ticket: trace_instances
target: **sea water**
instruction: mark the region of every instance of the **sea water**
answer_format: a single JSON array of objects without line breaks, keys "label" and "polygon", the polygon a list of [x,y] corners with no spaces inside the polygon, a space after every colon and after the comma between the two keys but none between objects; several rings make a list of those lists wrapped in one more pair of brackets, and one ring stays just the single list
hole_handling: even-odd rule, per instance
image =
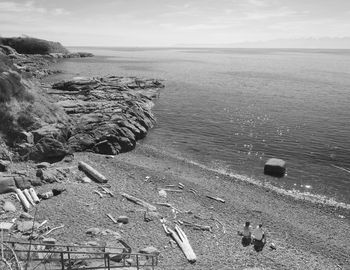
[{"label": "sea water", "polygon": [[[166,86],[162,91],[154,109],[158,123],[142,143],[176,156],[203,167],[247,181],[267,186],[287,194],[302,194],[326,202],[338,202],[349,208],[350,201],[350,50],[300,50],[256,49],[207,49],[185,48],[69,48],[73,51],[87,51],[95,54],[95,58],[69,59],[61,62],[55,67],[64,73],[53,78],[57,80],[74,76],[120,75],[163,79]],[[263,174],[264,163],[271,157],[284,159],[287,164],[287,175],[283,178],[273,178]]]}]

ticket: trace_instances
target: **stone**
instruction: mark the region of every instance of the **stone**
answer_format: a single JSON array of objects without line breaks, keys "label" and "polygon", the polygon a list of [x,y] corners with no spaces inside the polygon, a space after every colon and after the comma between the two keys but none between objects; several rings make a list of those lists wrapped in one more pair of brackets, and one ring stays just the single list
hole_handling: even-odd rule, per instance
[{"label": "stone", "polygon": [[144,217],[144,221],[149,222],[160,218],[160,214],[158,212],[152,211],[145,211]]},{"label": "stone", "polygon": [[59,180],[58,175],[57,177],[57,172],[54,168],[54,170],[48,170],[38,169],[36,173],[36,176],[40,178],[43,181],[47,183],[51,183],[58,182]]},{"label": "stone", "polygon": [[156,248],[152,246],[151,246],[144,248],[140,250],[139,249],[139,253],[146,254],[157,255],[157,257],[160,253],[160,251]]},{"label": "stone", "polygon": [[21,214],[19,218],[21,219],[28,220],[32,220],[35,218],[33,216],[25,212],[21,213]]},{"label": "stone", "polygon": [[100,154],[111,155],[116,155],[118,153],[114,147],[112,143],[110,143],[107,139],[96,144],[95,145],[93,148],[93,151]]},{"label": "stone", "polygon": [[17,187],[17,188],[21,189],[21,190],[30,188],[31,187],[31,183],[29,178],[27,177],[16,176],[15,178],[14,176],[15,183]]},{"label": "stone", "polygon": [[17,229],[23,233],[31,232],[34,227],[34,230],[38,228],[40,224],[38,222],[28,221],[21,221],[17,223]]},{"label": "stone", "polygon": [[0,160],[0,172],[4,172],[8,171],[8,169],[11,163],[9,162],[11,161],[4,160]]},{"label": "stone", "polygon": [[50,163],[46,162],[42,162],[37,164],[36,163],[36,167],[39,169],[46,169],[50,167],[52,165]]},{"label": "stone", "polygon": [[39,142],[33,146],[30,150],[29,158],[35,161],[59,161],[63,159],[66,155],[70,153],[70,152],[66,145],[59,141],[53,138],[47,137],[42,138],[44,139],[39,140]]},{"label": "stone", "polygon": [[117,221],[118,223],[127,224],[129,223],[129,218],[126,216],[119,216],[117,219]]},{"label": "stone", "polygon": [[275,158],[271,158],[265,163],[264,170],[264,174],[277,177],[282,177],[285,175],[286,169],[286,163],[284,160]]},{"label": "stone", "polygon": [[16,208],[14,204],[13,203],[9,201],[5,201],[4,205],[3,206],[3,210],[6,212],[16,212]]},{"label": "stone", "polygon": [[87,234],[91,236],[95,236],[101,233],[101,230],[98,228],[91,228],[87,230],[86,233]]},{"label": "stone", "polygon": [[89,177],[85,176],[81,178],[81,182],[84,183],[91,183],[92,181]]},{"label": "stone", "polygon": [[12,192],[16,189],[16,185],[15,182],[14,177],[0,177],[0,194],[9,193],[7,192]]}]

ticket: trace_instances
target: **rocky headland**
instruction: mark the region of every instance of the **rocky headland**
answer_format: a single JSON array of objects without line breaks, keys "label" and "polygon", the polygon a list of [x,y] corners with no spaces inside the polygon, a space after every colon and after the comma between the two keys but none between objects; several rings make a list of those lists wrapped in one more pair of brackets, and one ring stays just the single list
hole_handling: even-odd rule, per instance
[{"label": "rocky headland", "polygon": [[164,87],[159,81],[150,79],[126,78],[114,76],[99,78],[74,78],[69,81],[58,82],[50,86],[43,87],[37,79],[60,71],[53,71],[49,68],[50,64],[60,58],[83,57],[92,56],[87,53],[70,53],[60,43],[28,38],[15,38],[9,39],[1,38],[0,43],[0,54],[1,61],[0,72],[0,96],[1,108],[0,117],[1,121],[0,138],[3,146],[2,159],[46,161],[54,161],[61,160],[67,155],[77,151],[91,151],[101,154],[109,154],[113,155],[133,149],[137,140],[142,139],[156,121],[151,110],[153,104],[152,99],[156,98],[160,88]]}]

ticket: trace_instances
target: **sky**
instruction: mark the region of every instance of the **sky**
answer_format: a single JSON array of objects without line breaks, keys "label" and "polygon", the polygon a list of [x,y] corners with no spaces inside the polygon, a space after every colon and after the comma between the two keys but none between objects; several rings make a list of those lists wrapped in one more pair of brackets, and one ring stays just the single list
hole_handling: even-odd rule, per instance
[{"label": "sky", "polygon": [[288,41],[315,39],[321,41],[325,38],[341,43],[344,37],[350,37],[350,0],[58,0],[0,0],[0,36],[17,36],[26,35],[60,42],[66,46],[144,46],[213,45],[255,44],[257,45],[282,40],[288,45]]}]

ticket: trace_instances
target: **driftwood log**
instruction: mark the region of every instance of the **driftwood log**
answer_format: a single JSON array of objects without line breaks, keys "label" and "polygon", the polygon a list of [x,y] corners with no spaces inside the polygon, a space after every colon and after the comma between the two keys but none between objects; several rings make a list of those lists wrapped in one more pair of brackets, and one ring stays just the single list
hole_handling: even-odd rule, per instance
[{"label": "driftwood log", "polygon": [[135,203],[136,204],[140,205],[146,208],[151,211],[156,211],[157,209],[156,207],[148,203],[143,200],[128,194],[124,193],[120,194],[127,199]]},{"label": "driftwood log", "polygon": [[23,192],[29,202],[34,206],[36,205],[30,194],[29,190],[28,189],[24,189]]},{"label": "driftwood log", "polygon": [[23,193],[20,189],[16,189],[16,191],[15,191],[23,206],[26,212],[27,211],[30,209],[30,206],[31,208],[30,204]]},{"label": "driftwood log", "polygon": [[220,202],[225,203],[225,200],[221,198],[217,197],[215,197],[207,195],[206,197],[211,198],[209,199],[215,200]]},{"label": "driftwood log", "polygon": [[82,161],[81,160],[78,164],[78,168],[84,172],[96,182],[101,183],[106,183],[107,181],[106,177],[104,176],[96,170],[86,163]]},{"label": "driftwood log", "polygon": [[166,232],[170,234],[177,243],[183,252],[189,262],[192,263],[196,262],[197,259],[195,254],[192,248],[186,235],[181,228],[177,225],[175,225],[175,231],[167,227],[163,224],[163,227]]},{"label": "driftwood log", "polygon": [[30,194],[32,198],[35,203],[39,203],[40,201],[40,200],[37,195],[36,190],[35,192],[34,188],[30,188],[29,191]]}]

